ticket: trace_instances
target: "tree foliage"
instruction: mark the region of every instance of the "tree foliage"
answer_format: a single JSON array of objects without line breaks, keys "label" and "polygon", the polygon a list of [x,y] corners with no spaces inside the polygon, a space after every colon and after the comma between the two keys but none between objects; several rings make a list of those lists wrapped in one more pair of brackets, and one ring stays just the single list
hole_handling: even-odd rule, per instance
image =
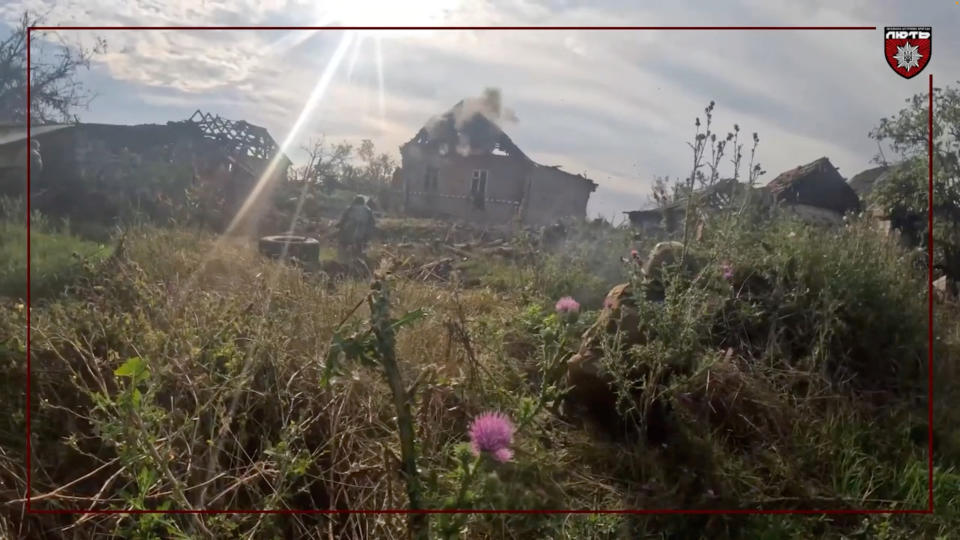
[{"label": "tree foliage", "polygon": [[351,144],[344,142],[332,145],[327,143],[323,137],[318,140],[310,141],[303,149],[308,155],[307,164],[291,169],[290,176],[290,182],[296,184],[310,184],[319,186],[325,191],[329,191],[335,188],[350,166],[353,149]]},{"label": "tree foliage", "polygon": [[[870,137],[887,146],[897,155],[898,160],[892,167],[886,179],[878,184],[870,195],[871,200],[913,244],[927,248],[929,239],[928,221],[929,195],[929,94],[921,93],[907,99],[907,106],[893,116],[882,118],[878,126],[870,132]],[[960,278],[960,87],[934,88],[933,125],[933,239],[935,268],[954,279]],[[882,155],[877,157],[877,161],[884,162]]]},{"label": "tree foliage", "polygon": [[[93,47],[86,47],[78,42],[68,42],[61,32],[31,31],[29,47],[31,59],[30,110],[31,121],[35,123],[65,122],[73,119],[76,110],[86,107],[94,96],[77,77],[80,69],[89,69],[92,56],[106,51],[106,42],[98,37]],[[27,28],[42,24],[43,19],[25,12],[11,34],[0,41],[0,121],[25,123],[27,116]]]},{"label": "tree foliage", "polygon": [[387,153],[378,153],[372,140],[364,139],[358,147],[345,141],[334,144],[328,143],[323,137],[308,143],[303,149],[308,155],[307,163],[294,169],[291,174],[291,181],[295,183],[306,183],[320,185],[324,190],[329,191],[337,187],[345,187],[350,189],[375,191],[381,186],[389,183],[396,163]]}]

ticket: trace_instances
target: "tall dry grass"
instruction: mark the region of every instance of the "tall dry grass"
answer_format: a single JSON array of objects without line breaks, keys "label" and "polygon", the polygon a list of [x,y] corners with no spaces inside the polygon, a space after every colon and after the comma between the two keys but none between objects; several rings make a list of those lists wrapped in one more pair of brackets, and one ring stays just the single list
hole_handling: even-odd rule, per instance
[{"label": "tall dry grass", "polygon": [[[128,233],[121,253],[76,279],[70,292],[36,304],[32,315],[32,502],[34,509],[239,509],[402,510],[407,504],[391,393],[375,368],[349,362],[323,385],[329,343],[336,330],[362,332],[367,318],[367,282],[329,280],[260,257],[246,244],[217,243],[214,236],[186,230],[141,228]],[[924,370],[914,370],[924,351],[923,288],[902,251],[853,226],[828,242],[794,224],[755,233],[729,225],[697,246],[708,268],[728,259],[755,289],[734,291],[708,269],[697,281],[674,283],[665,305],[644,307],[647,345],[606,359],[619,372],[618,389],[647,389],[632,406],[670,400],[673,438],[664,447],[635,439],[613,441],[543,407],[518,437],[515,460],[471,483],[469,501],[475,508],[784,508],[913,507],[926,505]],[[563,286],[564,262],[589,270],[591,264],[611,265],[607,286],[622,278],[617,255],[630,249],[627,238],[583,245],[585,234],[540,267],[556,269],[533,286],[464,287],[401,280],[392,281],[394,313],[425,309],[428,316],[399,332],[395,350],[404,381],[419,381],[412,405],[425,505],[439,509],[458,488],[457,453],[471,418],[488,409],[519,416],[540,397],[538,358],[556,348],[556,320],[548,310]],[[406,519],[399,514],[276,515],[25,515],[22,505],[25,491],[23,312],[12,299],[2,304],[4,407],[0,464],[3,530],[12,537],[221,537],[388,538],[406,536]],[[947,534],[956,517],[958,440],[949,401],[955,393],[957,328],[954,310],[944,310],[939,320],[937,503],[944,513],[935,517],[759,518],[640,516],[470,515],[461,524],[465,537],[647,537],[651,534],[724,537],[840,536],[861,529],[874,536]],[[585,300],[580,332],[592,321],[600,301]],[[573,353],[575,340],[559,352]]]}]

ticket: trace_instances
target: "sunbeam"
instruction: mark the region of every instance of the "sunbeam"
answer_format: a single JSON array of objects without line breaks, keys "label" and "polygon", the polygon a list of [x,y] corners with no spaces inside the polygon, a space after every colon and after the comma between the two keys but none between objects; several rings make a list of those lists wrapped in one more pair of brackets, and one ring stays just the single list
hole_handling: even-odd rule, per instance
[{"label": "sunbeam", "polygon": [[242,205],[226,230],[225,235],[229,236],[236,228],[258,199],[268,181],[274,174],[282,158],[299,135],[305,123],[309,119],[324,95],[334,75],[342,62],[347,51],[356,37],[355,32],[345,32],[337,48],[319,78],[296,120],[274,156]]},{"label": "sunbeam", "polygon": [[383,60],[381,44],[381,40],[379,36],[374,36],[375,47],[376,63],[378,83],[378,101],[379,123],[379,129],[381,134],[385,132],[386,128],[385,115],[385,92],[384,83]]},{"label": "sunbeam", "polygon": [[315,35],[317,31],[307,30],[297,30],[295,31],[289,31],[278,39],[270,43],[265,49],[265,53],[273,55],[277,55],[285,53],[298,46]]},{"label": "sunbeam", "polygon": [[189,276],[177,296],[177,303],[180,303],[184,295],[188,294],[197,278],[209,262],[222,248],[227,239],[232,235],[263,192],[269,180],[274,174],[280,162],[302,130],[305,123],[310,117],[323,97],[333,77],[342,63],[347,51],[356,38],[356,32],[346,31],[341,40],[305,102],[296,120],[273,157],[230,223],[195,271]]},{"label": "sunbeam", "polygon": [[[210,253],[217,253],[221,243],[229,236],[257,200],[279,164],[280,160],[297,138],[304,125],[319,104],[343,60],[346,53],[355,40],[356,34],[352,32],[346,32],[304,104],[302,110],[281,144],[277,152],[237,213],[230,225]],[[223,439],[218,437],[215,450],[211,455],[208,465],[207,482],[217,473],[216,463],[222,449]],[[272,291],[280,272],[279,266],[265,279],[270,283],[267,287],[271,292],[266,301],[260,308],[265,313],[269,310],[272,296]],[[240,386],[233,393],[227,416],[229,424],[236,412],[241,395]],[[249,350],[238,380],[242,380],[248,374],[254,355]],[[297,207],[297,215],[301,211],[306,189],[306,185],[301,192]],[[266,317],[260,317],[260,328],[265,324]],[[206,487],[200,496],[203,503],[206,496]],[[198,272],[204,267],[207,261],[203,261]],[[298,216],[294,215],[294,224]]]},{"label": "sunbeam", "polygon": [[364,35],[360,34],[354,43],[352,48],[351,55],[347,70],[346,78],[348,82],[351,82],[361,46],[364,40]]}]

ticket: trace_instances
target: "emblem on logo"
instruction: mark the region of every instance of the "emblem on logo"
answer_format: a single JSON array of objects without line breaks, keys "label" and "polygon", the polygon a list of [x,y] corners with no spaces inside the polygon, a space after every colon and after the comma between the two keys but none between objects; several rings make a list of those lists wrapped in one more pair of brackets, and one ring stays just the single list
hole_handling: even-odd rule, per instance
[{"label": "emblem on logo", "polygon": [[886,61],[895,72],[905,78],[909,79],[919,74],[928,65],[931,54],[931,41],[932,27],[884,27],[884,49]]}]

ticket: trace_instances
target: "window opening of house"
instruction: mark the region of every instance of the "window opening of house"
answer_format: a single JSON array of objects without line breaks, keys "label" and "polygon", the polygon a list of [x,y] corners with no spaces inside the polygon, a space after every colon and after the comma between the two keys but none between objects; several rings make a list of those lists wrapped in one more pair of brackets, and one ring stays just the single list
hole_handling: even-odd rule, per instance
[{"label": "window opening of house", "polygon": [[488,174],[488,170],[474,170],[472,175],[471,194],[475,207],[482,209],[484,208],[486,196],[486,190]]},{"label": "window opening of house", "polygon": [[425,174],[425,191],[432,192],[436,192],[438,185],[438,180],[439,172],[437,168],[433,167],[428,167]]}]

